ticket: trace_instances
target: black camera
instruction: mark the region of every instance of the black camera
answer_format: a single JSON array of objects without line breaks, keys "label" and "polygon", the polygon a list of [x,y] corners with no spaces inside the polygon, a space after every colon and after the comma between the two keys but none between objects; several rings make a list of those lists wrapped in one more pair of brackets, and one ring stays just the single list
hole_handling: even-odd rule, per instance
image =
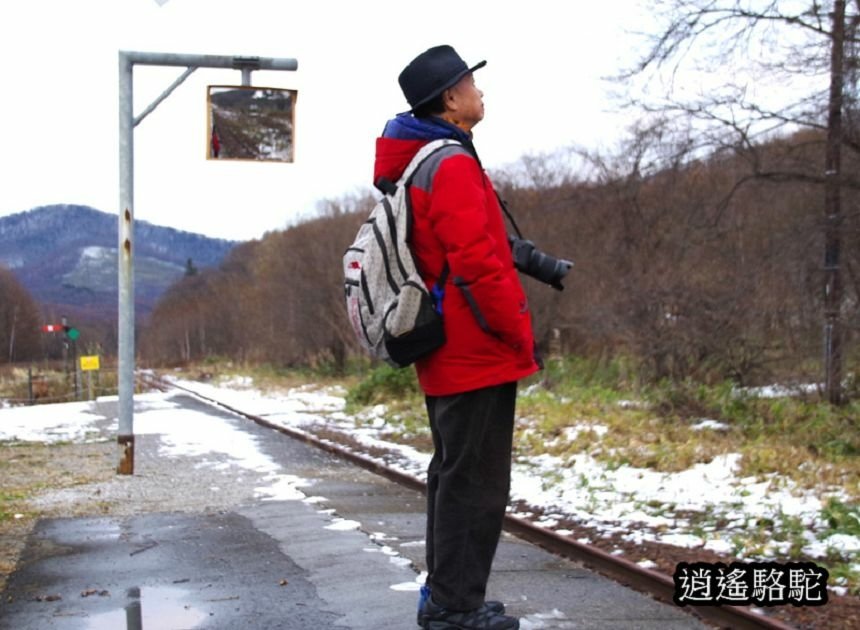
[{"label": "black camera", "polygon": [[532,241],[507,235],[511,247],[514,264],[518,270],[559,290],[564,290],[561,281],[573,266],[573,262],[556,258],[537,249]]}]

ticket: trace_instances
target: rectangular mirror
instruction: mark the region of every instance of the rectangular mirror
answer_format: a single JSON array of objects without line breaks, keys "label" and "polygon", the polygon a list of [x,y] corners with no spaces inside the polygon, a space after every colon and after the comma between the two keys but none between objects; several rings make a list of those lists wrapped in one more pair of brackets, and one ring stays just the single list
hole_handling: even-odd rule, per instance
[{"label": "rectangular mirror", "polygon": [[233,86],[208,86],[207,103],[208,118],[207,159],[294,162],[294,130],[296,90],[276,88]]}]

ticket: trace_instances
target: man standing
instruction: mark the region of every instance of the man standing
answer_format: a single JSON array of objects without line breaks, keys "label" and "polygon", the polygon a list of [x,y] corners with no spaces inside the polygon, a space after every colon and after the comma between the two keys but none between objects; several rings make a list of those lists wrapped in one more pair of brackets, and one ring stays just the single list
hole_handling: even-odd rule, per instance
[{"label": "man standing", "polygon": [[418,624],[429,630],[460,629],[509,630],[519,628],[518,619],[505,615],[502,603],[485,601],[486,586],[501,531],[510,488],[511,455],[517,381],[537,371],[532,328],[526,297],[514,267],[500,203],[472,144],[472,130],[484,117],[483,93],[475,86],[473,73],[487,62],[469,67],[450,45],[436,46],[417,56],[401,73],[398,80],[411,110],[389,121],[376,145],[375,183],[382,178],[396,182],[421,146],[444,137],[459,141],[436,151],[418,169],[409,192],[412,208],[411,248],[425,284],[431,288],[443,276],[441,306],[447,343],[415,365],[425,396],[435,452],[428,469],[426,546],[428,577],[419,605]]}]

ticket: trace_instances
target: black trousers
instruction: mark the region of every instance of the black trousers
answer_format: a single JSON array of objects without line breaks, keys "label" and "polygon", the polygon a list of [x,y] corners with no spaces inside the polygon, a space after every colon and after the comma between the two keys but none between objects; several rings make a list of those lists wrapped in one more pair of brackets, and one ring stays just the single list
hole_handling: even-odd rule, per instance
[{"label": "black trousers", "polygon": [[451,610],[468,610],[482,606],[493,559],[501,533],[510,487],[512,441],[517,383],[514,382],[450,396],[425,397],[435,450],[428,468],[427,485],[427,521],[426,548],[429,586],[435,603]]}]

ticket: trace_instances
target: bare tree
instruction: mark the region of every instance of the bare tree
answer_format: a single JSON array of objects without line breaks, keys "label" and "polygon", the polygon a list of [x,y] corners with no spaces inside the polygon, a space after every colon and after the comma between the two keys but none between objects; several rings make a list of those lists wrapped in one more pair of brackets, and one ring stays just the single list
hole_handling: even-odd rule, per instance
[{"label": "bare tree", "polygon": [[[841,169],[843,150],[860,153],[860,139],[853,124],[846,134],[841,121],[855,119],[858,27],[860,23],[860,0],[659,0],[654,3],[659,22],[648,49],[631,70],[623,75],[624,80],[642,79],[646,93],[656,87],[658,96],[632,99],[649,112],[680,121],[693,132],[690,155],[722,149],[744,158],[748,171],[739,175],[723,205],[746,183],[757,178],[777,182],[802,181],[822,186],[823,201],[824,281],[823,300],[825,349],[825,380],[828,399],[833,403],[842,403],[842,325],[843,297],[840,254],[844,219],[840,204],[842,190],[860,188],[860,181]],[[762,146],[779,134],[805,128],[818,131],[813,141],[826,146],[824,167],[796,160],[796,145],[778,159],[763,160]],[[683,87],[693,80],[706,86],[694,95],[684,91]],[[723,78],[713,82],[714,73]]]}]

